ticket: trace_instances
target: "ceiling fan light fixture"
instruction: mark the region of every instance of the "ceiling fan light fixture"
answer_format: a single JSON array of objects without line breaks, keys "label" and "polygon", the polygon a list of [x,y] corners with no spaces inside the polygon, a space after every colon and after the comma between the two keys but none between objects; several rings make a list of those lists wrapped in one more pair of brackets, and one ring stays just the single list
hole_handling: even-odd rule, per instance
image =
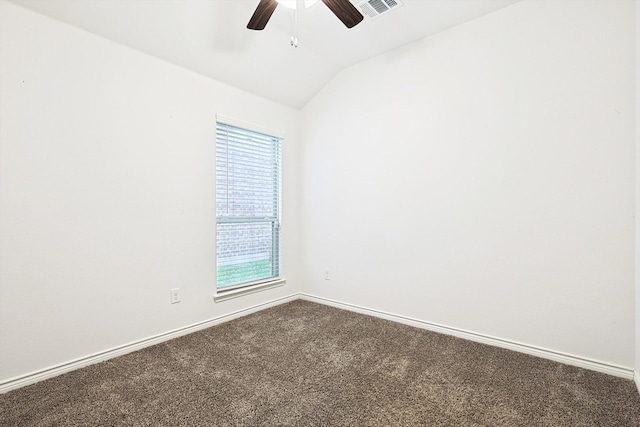
[{"label": "ceiling fan light fixture", "polygon": [[[298,5],[308,8],[319,2],[316,0],[260,0],[247,26],[248,29],[255,30],[263,30],[267,24],[271,16],[279,4],[294,10],[293,16],[295,21],[297,14],[296,10]],[[341,22],[348,28],[352,28],[363,20],[363,16],[353,4],[348,0],[321,0]],[[396,1],[394,0],[385,0],[388,1]]]},{"label": "ceiling fan light fixture", "polygon": [[[297,0],[276,0],[279,4],[290,9],[296,9],[297,7]],[[308,8],[314,5],[319,0],[304,0],[304,4],[305,8]]]}]

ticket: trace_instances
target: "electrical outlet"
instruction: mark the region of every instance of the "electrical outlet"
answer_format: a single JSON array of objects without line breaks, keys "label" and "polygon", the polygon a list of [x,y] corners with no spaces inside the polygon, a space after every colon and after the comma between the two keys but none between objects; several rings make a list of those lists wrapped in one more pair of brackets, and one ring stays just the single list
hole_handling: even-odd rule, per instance
[{"label": "electrical outlet", "polygon": [[329,269],[325,269],[324,281],[325,280],[331,280],[330,277],[330,271]]},{"label": "electrical outlet", "polygon": [[170,298],[171,304],[179,303],[181,300],[181,289],[179,288],[174,288],[170,290]]}]

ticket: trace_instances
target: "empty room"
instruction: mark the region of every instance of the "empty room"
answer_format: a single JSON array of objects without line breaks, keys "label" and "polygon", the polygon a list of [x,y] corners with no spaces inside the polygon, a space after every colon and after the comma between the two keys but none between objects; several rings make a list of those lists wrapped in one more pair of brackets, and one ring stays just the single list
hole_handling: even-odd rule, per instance
[{"label": "empty room", "polygon": [[637,223],[640,113],[640,2],[629,0],[0,0],[0,426],[640,426],[640,240]]}]

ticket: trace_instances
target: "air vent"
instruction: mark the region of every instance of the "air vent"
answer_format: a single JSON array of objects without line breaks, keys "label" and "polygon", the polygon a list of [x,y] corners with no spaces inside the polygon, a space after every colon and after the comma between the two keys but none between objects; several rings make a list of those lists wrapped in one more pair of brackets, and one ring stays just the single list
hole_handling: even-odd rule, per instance
[{"label": "air vent", "polygon": [[362,13],[372,18],[376,18],[383,14],[399,7],[403,5],[402,1],[398,0],[365,0],[356,4]]}]

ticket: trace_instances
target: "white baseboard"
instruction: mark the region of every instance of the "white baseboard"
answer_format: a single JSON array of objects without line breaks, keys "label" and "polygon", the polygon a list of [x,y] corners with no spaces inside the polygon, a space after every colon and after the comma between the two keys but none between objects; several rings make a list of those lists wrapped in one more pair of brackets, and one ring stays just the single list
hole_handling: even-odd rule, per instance
[{"label": "white baseboard", "polygon": [[454,336],[543,358],[628,379],[634,380],[640,393],[640,373],[628,368],[546,349],[437,324],[395,314],[307,294],[301,293],[291,295],[256,305],[224,315],[114,348],[21,376],[0,382],[0,394],[75,370],[188,334],[269,308],[295,300],[301,299],[384,319],[436,332]]},{"label": "white baseboard", "polygon": [[0,394],[69,372],[78,369],[135,351],[166,341],[204,329],[278,305],[299,299],[298,293],[276,299],[204,321],[160,334],[101,352],[90,355],[15,378],[0,382]]},{"label": "white baseboard", "polygon": [[[382,311],[303,293],[300,293],[301,299],[380,318],[436,332],[515,351],[562,363],[608,374],[628,379],[634,379],[634,371],[629,368],[555,351],[468,331]],[[635,381],[640,391],[640,377],[637,372]]]}]

